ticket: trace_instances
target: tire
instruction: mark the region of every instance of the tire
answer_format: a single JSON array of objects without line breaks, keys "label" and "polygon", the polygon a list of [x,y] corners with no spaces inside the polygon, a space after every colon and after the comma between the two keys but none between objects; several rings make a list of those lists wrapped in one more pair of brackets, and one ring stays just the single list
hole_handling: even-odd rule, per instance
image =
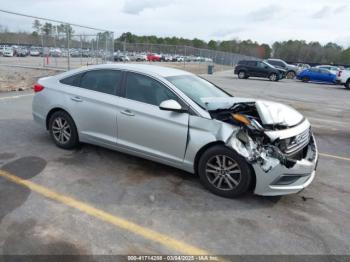
[{"label": "tire", "polygon": [[272,81],[278,81],[278,77],[276,73],[271,73],[269,76],[269,80]]},{"label": "tire", "polygon": [[238,74],[238,78],[241,79],[245,79],[246,78],[246,74],[245,71],[239,71]]},{"label": "tire", "polygon": [[[250,167],[244,158],[239,155],[233,150],[221,145],[217,145],[206,150],[201,157],[198,164],[198,174],[202,183],[208,190],[217,195],[228,198],[238,197],[249,190],[252,180],[252,172]],[[217,161],[219,159],[221,164]],[[227,172],[233,172],[230,174]],[[219,168],[220,164],[221,168]]]},{"label": "tire", "polygon": [[350,79],[348,79],[346,83],[344,85],[346,89],[350,89]]},{"label": "tire", "polygon": [[286,79],[294,79],[296,75],[297,74],[293,71],[288,71],[286,74]]},{"label": "tire", "polygon": [[72,149],[78,146],[79,142],[78,134],[76,126],[73,120],[67,112],[63,111],[57,111],[50,117],[49,124],[49,131],[52,138],[56,145],[61,148],[66,149]]},{"label": "tire", "polygon": [[303,77],[302,78],[302,82],[305,82],[306,83],[310,81],[309,77],[305,76]]}]

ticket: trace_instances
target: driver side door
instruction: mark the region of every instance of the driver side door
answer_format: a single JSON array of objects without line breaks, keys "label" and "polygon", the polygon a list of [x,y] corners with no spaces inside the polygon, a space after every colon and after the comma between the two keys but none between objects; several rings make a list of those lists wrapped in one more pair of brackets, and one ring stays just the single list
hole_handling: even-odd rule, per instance
[{"label": "driver side door", "polygon": [[161,110],[158,105],[163,101],[171,99],[177,100],[180,104],[179,98],[170,89],[154,78],[139,73],[127,72],[125,77],[125,81],[123,86],[122,97],[119,102],[117,117],[118,146],[150,158],[154,158],[163,162],[179,163],[183,162],[187,141],[189,115],[187,112],[183,113]]}]

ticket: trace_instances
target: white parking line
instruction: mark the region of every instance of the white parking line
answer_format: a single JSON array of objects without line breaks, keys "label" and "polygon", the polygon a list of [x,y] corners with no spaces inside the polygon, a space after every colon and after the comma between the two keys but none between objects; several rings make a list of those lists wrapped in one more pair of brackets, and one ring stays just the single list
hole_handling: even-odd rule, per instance
[{"label": "white parking line", "polygon": [[23,97],[32,96],[35,94],[27,94],[23,95],[17,95],[4,97],[0,97],[0,100],[15,99],[17,99]]}]

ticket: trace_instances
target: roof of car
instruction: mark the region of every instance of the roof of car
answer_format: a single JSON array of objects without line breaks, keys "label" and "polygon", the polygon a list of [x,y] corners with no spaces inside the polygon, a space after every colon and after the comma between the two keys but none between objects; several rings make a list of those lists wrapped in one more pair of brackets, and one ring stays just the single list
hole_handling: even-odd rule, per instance
[{"label": "roof of car", "polygon": [[191,75],[191,73],[181,70],[173,68],[161,66],[152,65],[144,64],[128,64],[117,63],[113,64],[107,64],[95,65],[87,66],[77,69],[79,70],[75,70],[74,74],[80,71],[84,71],[90,69],[113,69],[128,70],[136,72],[143,73],[151,75],[166,77],[172,76],[183,75]]}]

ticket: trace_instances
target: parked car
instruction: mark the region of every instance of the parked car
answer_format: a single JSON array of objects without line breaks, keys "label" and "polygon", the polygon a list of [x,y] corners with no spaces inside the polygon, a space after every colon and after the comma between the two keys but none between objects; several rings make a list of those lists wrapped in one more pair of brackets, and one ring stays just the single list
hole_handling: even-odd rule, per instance
[{"label": "parked car", "polygon": [[297,78],[298,79],[304,81],[302,82],[307,82],[311,81],[316,82],[323,82],[336,84],[336,75],[331,73],[330,70],[313,67],[314,68],[306,69],[298,73]]},{"label": "parked car", "polygon": [[114,61],[119,62],[129,62],[130,60],[130,58],[126,55],[119,53],[114,53],[113,58],[114,56]]},{"label": "parked car", "polygon": [[330,65],[320,65],[316,66],[316,68],[325,69],[330,71],[331,73],[336,75],[336,82],[339,83],[340,83],[340,79],[338,77],[338,73],[342,70],[339,67]]},{"label": "parked car", "polygon": [[173,60],[172,56],[168,55],[162,55],[161,57],[161,61],[166,62],[171,62]]},{"label": "parked car", "polygon": [[13,57],[14,55],[14,50],[10,47],[6,48],[3,50],[3,56],[6,57]]},{"label": "parked car", "polygon": [[40,54],[41,54],[39,50],[35,48],[31,48],[30,51],[30,56],[40,56]]},{"label": "parked car", "polygon": [[268,60],[267,58],[267,62],[272,65],[278,68],[280,68],[286,70],[286,78],[291,79],[293,79],[296,75],[298,71],[298,67],[297,66],[286,63],[284,60],[278,59],[269,58]]},{"label": "parked car", "polygon": [[141,157],[168,165],[193,173],[197,173],[205,187],[214,193],[226,197],[234,197],[242,194],[252,188],[257,195],[281,195],[299,192],[311,183],[315,176],[315,171],[318,155],[316,144],[308,120],[298,112],[290,107],[279,103],[246,98],[234,97],[211,83],[191,73],[176,69],[142,64],[108,64],[91,66],[40,79],[34,87],[35,94],[32,106],[34,120],[49,132],[55,144],[59,147],[66,149],[74,148],[81,142],[90,143]]},{"label": "parked car", "polygon": [[16,51],[16,56],[19,57],[24,57],[28,56],[28,52],[29,53],[27,49],[23,48],[18,48]]},{"label": "parked car", "polygon": [[237,74],[239,79],[246,79],[250,77],[258,77],[267,78],[271,81],[277,81],[281,79],[285,76],[286,71],[282,69],[278,68],[276,68],[268,63],[264,61],[252,60],[243,60],[239,61],[237,66],[235,67],[234,74]]},{"label": "parked car", "polygon": [[315,67],[317,68],[329,70],[332,73],[336,75],[338,74],[338,73],[341,69],[339,67],[330,65],[319,65]]},{"label": "parked car", "polygon": [[350,70],[342,70],[338,72],[337,79],[339,79],[339,83],[343,85],[348,89],[350,89]]},{"label": "parked car", "polygon": [[161,56],[157,54],[156,54],[151,53],[147,54],[147,60],[149,61],[156,62],[154,61],[160,62],[161,60]]},{"label": "parked car", "polygon": [[129,54],[130,61],[147,61],[147,56],[146,54],[138,53],[132,53],[134,54]]}]

